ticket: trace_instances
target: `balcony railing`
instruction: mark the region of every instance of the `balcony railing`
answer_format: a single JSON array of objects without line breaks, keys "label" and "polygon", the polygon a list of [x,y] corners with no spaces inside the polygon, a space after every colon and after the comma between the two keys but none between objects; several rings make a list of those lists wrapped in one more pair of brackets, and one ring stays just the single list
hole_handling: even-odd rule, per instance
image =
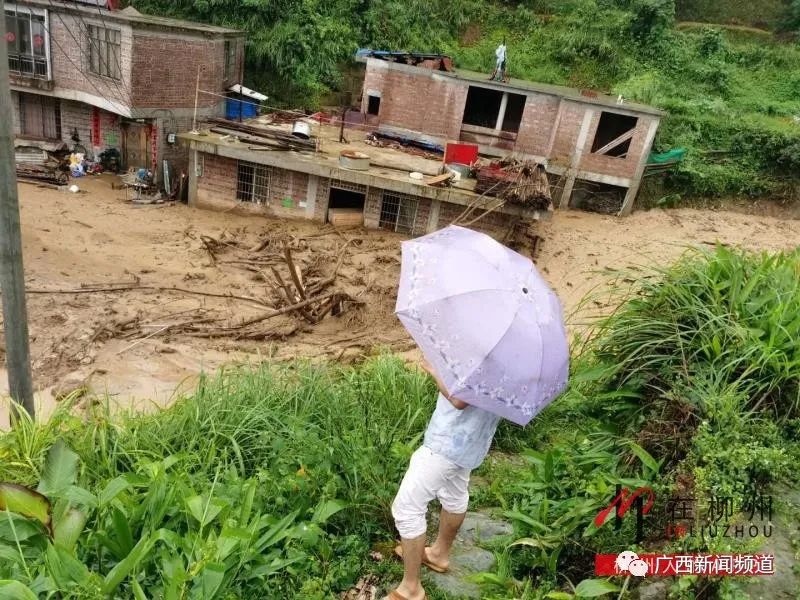
[{"label": "balcony railing", "polygon": [[48,62],[46,58],[32,56],[32,55],[9,53],[9,69],[11,73],[22,76],[45,80],[50,80]]}]

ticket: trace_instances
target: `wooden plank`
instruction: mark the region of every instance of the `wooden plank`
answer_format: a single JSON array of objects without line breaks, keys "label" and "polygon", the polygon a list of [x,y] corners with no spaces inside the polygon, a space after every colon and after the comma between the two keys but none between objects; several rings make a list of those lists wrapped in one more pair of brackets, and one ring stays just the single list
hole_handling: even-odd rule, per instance
[{"label": "wooden plank", "polygon": [[632,138],[635,132],[635,127],[627,132],[618,137],[596,151],[594,154],[606,154],[610,151],[624,143]]}]

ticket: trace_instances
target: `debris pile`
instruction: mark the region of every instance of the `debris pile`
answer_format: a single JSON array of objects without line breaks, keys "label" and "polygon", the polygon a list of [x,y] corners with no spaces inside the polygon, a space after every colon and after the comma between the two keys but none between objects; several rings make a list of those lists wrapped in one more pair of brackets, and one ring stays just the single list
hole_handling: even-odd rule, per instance
[{"label": "debris pile", "polygon": [[522,206],[529,209],[544,210],[550,209],[552,202],[549,183],[544,167],[533,161],[523,161],[512,158],[507,158],[478,169],[475,193],[488,195],[502,199],[510,203]]},{"label": "debris pile", "polygon": [[66,146],[62,144],[50,144],[45,147],[38,145],[28,145],[16,146],[15,151],[16,175],[19,180],[60,185],[68,184],[68,168],[63,158]]},{"label": "debris pile", "polygon": [[208,119],[209,124],[213,125],[210,130],[214,133],[235,138],[248,145],[248,150],[265,151],[315,151],[317,147],[316,142],[310,139],[302,139],[287,132],[255,126],[219,118]]},{"label": "debris pile", "polygon": [[374,132],[366,135],[365,140],[366,144],[374,147],[391,149],[403,152],[410,155],[425,158],[431,160],[441,160],[441,150],[438,146],[396,136],[380,132]]}]

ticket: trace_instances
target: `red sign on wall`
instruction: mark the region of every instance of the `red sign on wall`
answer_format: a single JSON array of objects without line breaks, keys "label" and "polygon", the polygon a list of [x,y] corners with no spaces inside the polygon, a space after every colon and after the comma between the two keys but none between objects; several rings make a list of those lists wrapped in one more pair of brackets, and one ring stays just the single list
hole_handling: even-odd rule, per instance
[{"label": "red sign on wall", "polygon": [[98,146],[98,147],[102,145],[102,135],[100,113],[100,109],[96,107],[93,107],[91,125],[92,125],[91,136],[91,142],[93,146]]},{"label": "red sign on wall", "polygon": [[154,173],[155,173],[157,166],[157,154],[158,130],[157,125],[153,124],[150,126],[151,134],[151,157],[152,155],[151,167]]}]

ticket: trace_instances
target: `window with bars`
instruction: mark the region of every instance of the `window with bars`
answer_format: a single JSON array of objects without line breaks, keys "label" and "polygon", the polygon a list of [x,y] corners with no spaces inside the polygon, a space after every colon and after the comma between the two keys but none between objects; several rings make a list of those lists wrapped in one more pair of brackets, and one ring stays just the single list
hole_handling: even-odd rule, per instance
[{"label": "window with bars", "polygon": [[418,206],[418,199],[412,196],[396,192],[384,191],[382,197],[381,211],[380,215],[379,224],[380,228],[407,234],[413,234]]},{"label": "window with bars", "polygon": [[240,201],[258,203],[256,204],[266,203],[269,196],[270,172],[270,167],[244,161],[239,161],[237,172],[237,186],[236,199]]},{"label": "window with bars", "polygon": [[89,50],[88,54],[90,71],[95,74],[117,80],[121,80],[121,31],[94,25],[88,25]]},{"label": "window with bars", "polygon": [[60,100],[56,98],[19,92],[19,101],[20,129],[24,137],[54,140],[61,139],[62,132],[61,127]]},{"label": "window with bars", "polygon": [[46,16],[42,14],[36,14],[26,9],[16,8],[12,10],[6,9],[5,14],[6,32],[5,36],[8,56],[9,70],[15,74],[42,79],[50,79],[49,47],[46,24]]}]

